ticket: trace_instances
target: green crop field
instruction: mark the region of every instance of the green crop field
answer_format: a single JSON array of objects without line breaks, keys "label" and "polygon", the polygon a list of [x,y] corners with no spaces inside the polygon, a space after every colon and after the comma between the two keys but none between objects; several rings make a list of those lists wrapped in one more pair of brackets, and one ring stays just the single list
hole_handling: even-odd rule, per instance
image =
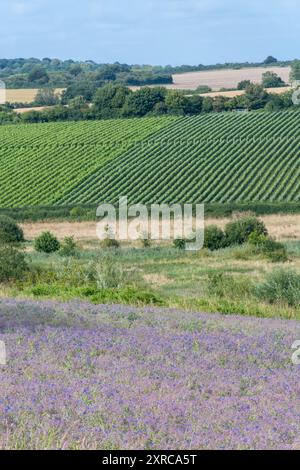
[{"label": "green crop field", "polygon": [[1,126],[0,131],[0,207],[18,207],[52,205],[96,204],[100,202],[116,202],[120,196],[128,196],[131,202],[269,202],[296,202],[300,200],[300,113],[292,111],[273,113],[256,112],[246,113],[226,113],[202,115],[194,117],[168,117],[121,120]]}]

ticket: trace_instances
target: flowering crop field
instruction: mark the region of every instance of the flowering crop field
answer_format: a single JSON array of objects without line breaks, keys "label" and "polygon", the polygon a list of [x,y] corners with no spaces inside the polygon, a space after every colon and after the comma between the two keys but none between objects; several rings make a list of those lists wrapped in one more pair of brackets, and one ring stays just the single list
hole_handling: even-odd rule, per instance
[{"label": "flowering crop field", "polygon": [[82,303],[68,303],[21,301],[7,299],[0,302],[0,340],[5,342],[7,351],[7,366],[0,366],[0,448],[9,449],[209,449],[291,449],[300,448],[299,366],[293,365],[291,359],[293,342],[300,338],[300,323],[288,321],[184,312],[173,310],[116,306],[94,306]]}]

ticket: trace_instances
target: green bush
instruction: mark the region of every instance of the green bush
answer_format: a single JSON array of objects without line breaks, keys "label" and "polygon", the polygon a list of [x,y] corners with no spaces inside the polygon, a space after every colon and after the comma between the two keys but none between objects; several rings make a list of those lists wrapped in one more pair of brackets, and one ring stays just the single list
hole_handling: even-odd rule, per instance
[{"label": "green bush", "polygon": [[87,212],[88,211],[84,208],[80,207],[75,207],[71,209],[69,213],[72,218],[80,218],[85,216]]},{"label": "green bush", "polygon": [[24,235],[22,230],[14,220],[4,215],[0,215],[0,243],[16,243],[23,242],[24,240]]},{"label": "green bush", "polygon": [[107,256],[102,258],[94,265],[95,273],[95,281],[98,289],[116,288],[120,288],[124,286],[128,280],[126,274],[122,268],[122,266],[118,263],[111,257]]},{"label": "green bush", "polygon": [[240,245],[247,242],[251,234],[255,232],[257,236],[262,235],[268,235],[268,232],[263,222],[254,216],[244,216],[230,222],[226,225],[225,230],[226,241],[228,245]]},{"label": "green bush", "polygon": [[179,239],[174,239],[173,244],[173,246],[177,249],[184,250],[186,246],[186,241],[185,239],[181,239],[177,238]]},{"label": "green bush", "polygon": [[248,279],[242,278],[236,279],[234,276],[226,274],[222,272],[211,272],[208,277],[208,282],[207,286],[208,290],[208,294],[211,295],[222,298],[237,298],[240,300],[244,297],[248,296],[251,292],[251,288]]},{"label": "green bush", "polygon": [[116,249],[120,248],[120,244],[116,239],[112,238],[105,238],[105,239],[101,241],[101,247],[104,249]]},{"label": "green bush", "polygon": [[212,251],[217,250],[218,250],[225,247],[226,245],[226,238],[224,232],[218,227],[214,225],[213,225],[206,227],[204,233],[204,248],[206,248]]},{"label": "green bush", "polygon": [[49,232],[45,232],[40,235],[40,236],[36,238],[34,245],[36,251],[41,252],[47,253],[47,254],[51,253],[56,252],[60,249],[60,244],[56,237],[52,234]]},{"label": "green bush", "polygon": [[258,253],[265,255],[269,259],[274,262],[284,262],[288,260],[287,251],[285,247],[282,243],[278,242],[272,238],[265,235],[259,233],[255,231],[248,237],[248,243],[253,246],[255,246]]},{"label": "green bush", "polygon": [[29,270],[28,266],[25,259],[25,255],[14,248],[10,246],[0,246],[0,282],[6,282],[14,280],[23,280],[24,276]]},{"label": "green bush", "polygon": [[62,245],[61,246],[59,253],[61,256],[66,257],[76,256],[78,253],[78,248],[73,236],[69,237],[65,237]]},{"label": "green bush", "polygon": [[279,303],[280,304],[287,304],[292,307],[298,307],[300,304],[300,274],[299,274],[292,270],[277,269],[268,274],[265,280],[259,284],[256,285],[255,290],[255,294],[258,298],[271,304]]}]

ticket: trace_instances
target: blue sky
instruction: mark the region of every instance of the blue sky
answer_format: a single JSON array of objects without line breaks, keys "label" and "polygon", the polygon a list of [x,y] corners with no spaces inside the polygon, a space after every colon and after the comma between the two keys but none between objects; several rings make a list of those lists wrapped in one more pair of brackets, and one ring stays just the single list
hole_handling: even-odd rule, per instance
[{"label": "blue sky", "polygon": [[300,0],[98,0],[0,0],[1,14],[0,43],[0,58],[31,57],[55,57],[63,59],[70,58],[80,60],[92,59],[98,62],[112,62],[162,64],[206,64],[229,61],[260,61],[270,54],[282,59],[293,59],[300,56],[299,46],[300,42],[299,14]]}]

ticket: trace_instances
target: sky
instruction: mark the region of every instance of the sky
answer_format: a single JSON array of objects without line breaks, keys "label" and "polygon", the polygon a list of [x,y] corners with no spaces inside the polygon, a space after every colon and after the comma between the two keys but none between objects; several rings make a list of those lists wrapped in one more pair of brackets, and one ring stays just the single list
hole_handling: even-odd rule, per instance
[{"label": "sky", "polygon": [[192,65],[230,62],[263,61],[269,54],[283,60],[300,58],[299,0],[122,0],[0,0],[0,58],[33,57],[42,58],[46,57],[79,60],[92,60],[102,63],[112,63],[117,61],[130,64],[175,65],[188,64]]}]

